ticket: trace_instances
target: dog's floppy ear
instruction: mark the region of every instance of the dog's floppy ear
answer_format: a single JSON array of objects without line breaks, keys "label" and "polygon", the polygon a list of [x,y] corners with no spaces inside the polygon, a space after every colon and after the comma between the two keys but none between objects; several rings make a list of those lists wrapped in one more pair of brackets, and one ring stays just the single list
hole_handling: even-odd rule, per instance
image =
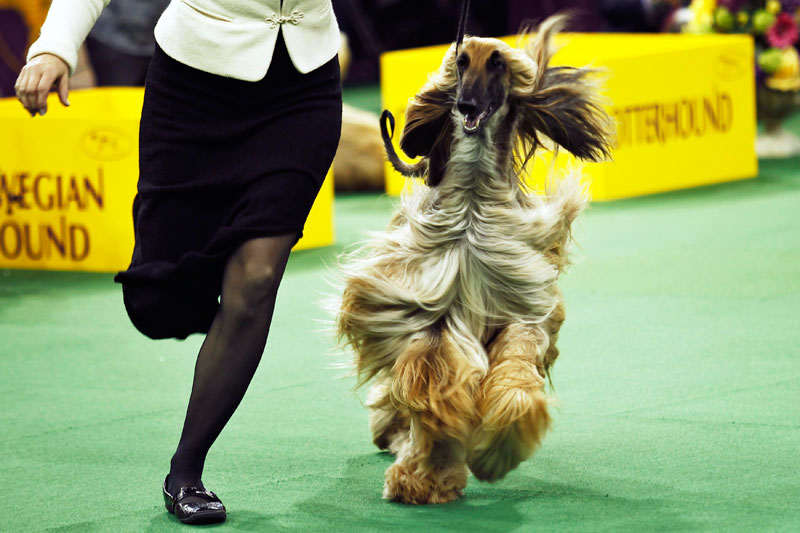
[{"label": "dog's floppy ear", "polygon": [[428,157],[428,169],[427,184],[431,186],[438,185],[444,175],[446,163],[449,159],[454,125],[451,115],[457,89],[457,77],[454,64],[455,53],[453,47],[447,53],[440,69],[410,102],[406,110],[406,121],[400,141],[400,147],[410,157]]},{"label": "dog's floppy ear", "polygon": [[595,85],[586,79],[593,71],[566,67],[552,67],[546,69],[540,79],[539,88],[522,102],[519,129],[520,135],[532,141],[533,147],[539,143],[538,134],[543,134],[562,147],[581,159],[593,161],[601,161],[609,158],[613,136],[613,130],[610,118],[599,102]]},{"label": "dog's floppy ear", "polygon": [[547,19],[539,28],[536,37],[526,51],[534,66],[536,72],[523,83],[529,88],[516,92],[520,113],[519,134],[525,144],[529,146],[528,159],[539,143],[539,134],[543,134],[576,156],[586,160],[597,161],[609,158],[613,135],[612,122],[600,102],[599,88],[592,78],[594,71],[590,69],[580,69],[568,67],[550,67],[549,63],[556,50],[552,42],[554,35],[562,30],[569,18],[564,14]]}]

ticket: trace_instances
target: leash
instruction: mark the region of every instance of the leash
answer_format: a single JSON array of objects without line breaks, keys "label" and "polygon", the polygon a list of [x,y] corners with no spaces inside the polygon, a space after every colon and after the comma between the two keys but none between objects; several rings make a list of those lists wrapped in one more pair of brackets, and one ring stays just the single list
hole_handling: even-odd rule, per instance
[{"label": "leash", "polygon": [[469,5],[469,0],[462,0],[462,6],[458,26],[456,42],[456,54],[457,56],[464,37],[466,28]]}]

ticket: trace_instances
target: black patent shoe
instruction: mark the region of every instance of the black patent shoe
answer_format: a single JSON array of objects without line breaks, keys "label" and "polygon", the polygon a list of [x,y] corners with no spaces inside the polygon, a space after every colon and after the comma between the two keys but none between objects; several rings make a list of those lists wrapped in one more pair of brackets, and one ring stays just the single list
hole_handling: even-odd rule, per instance
[{"label": "black patent shoe", "polygon": [[[225,507],[219,499],[212,491],[202,490],[194,486],[183,486],[174,498],[167,490],[167,477],[164,481],[163,488],[163,494],[166,510],[176,516],[181,522],[188,524],[207,524],[225,521],[227,516]],[[189,498],[193,501],[183,501]]]}]

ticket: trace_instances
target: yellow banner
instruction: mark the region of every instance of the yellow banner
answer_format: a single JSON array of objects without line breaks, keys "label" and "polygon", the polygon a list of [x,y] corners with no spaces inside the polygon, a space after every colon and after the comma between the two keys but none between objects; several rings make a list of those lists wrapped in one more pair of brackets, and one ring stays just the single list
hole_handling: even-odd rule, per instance
[{"label": "yellow banner", "polygon": [[[751,37],[739,35],[686,36],[682,35],[569,34],[556,38],[561,49],[555,56],[553,65],[592,66],[606,71],[605,95],[610,102],[607,109],[617,123],[617,144],[613,152],[613,162],[586,164],[584,173],[590,177],[592,197],[596,200],[610,200],[753,177],[758,173],[755,146],[756,124],[753,43]],[[428,74],[438,69],[447,46],[440,46],[386,53],[381,58],[381,88],[383,104],[398,119],[397,132],[402,130],[407,102],[426,82]],[[386,163],[386,189],[389,194],[398,195],[407,183]],[[535,161],[531,178],[535,183],[545,176],[547,157]],[[519,38],[507,36],[504,40],[513,47]],[[563,155],[559,165],[567,164],[568,156]]]},{"label": "yellow banner", "polygon": [[[55,95],[50,95],[47,116],[32,119],[15,99],[0,99],[0,261],[0,267],[114,272],[128,267],[133,247],[132,205],[138,174],[138,133],[143,91],[134,87],[77,91],[70,94],[71,108],[62,108]],[[330,245],[333,241],[332,213],[333,185],[330,174],[312,209],[303,237],[294,249]]]}]

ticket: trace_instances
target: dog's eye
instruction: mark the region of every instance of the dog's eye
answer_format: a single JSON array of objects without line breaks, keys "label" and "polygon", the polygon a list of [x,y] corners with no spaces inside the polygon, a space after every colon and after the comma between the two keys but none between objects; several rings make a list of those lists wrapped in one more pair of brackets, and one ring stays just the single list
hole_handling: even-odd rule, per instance
[{"label": "dog's eye", "polygon": [[457,68],[461,71],[465,70],[469,65],[470,61],[469,56],[465,55],[467,54],[462,53],[458,57],[456,62]]},{"label": "dog's eye", "polygon": [[505,63],[499,55],[493,54],[488,61],[488,69],[492,71],[499,72],[503,71],[505,67]]}]

